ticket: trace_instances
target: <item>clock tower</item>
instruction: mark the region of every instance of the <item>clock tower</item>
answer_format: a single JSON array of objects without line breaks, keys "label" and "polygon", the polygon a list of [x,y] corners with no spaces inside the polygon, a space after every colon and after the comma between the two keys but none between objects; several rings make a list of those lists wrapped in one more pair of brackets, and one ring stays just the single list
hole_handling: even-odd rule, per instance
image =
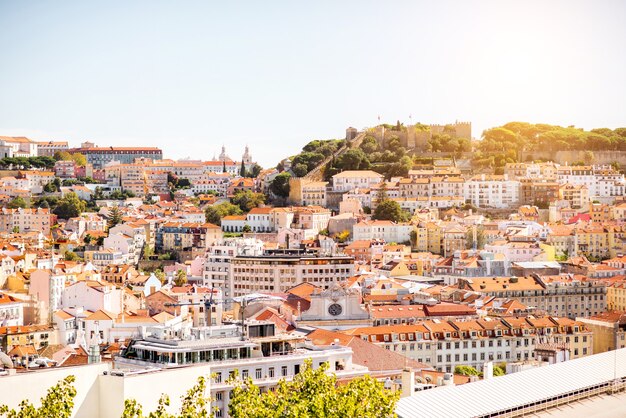
[{"label": "clock tower", "polygon": [[327,289],[315,292],[310,295],[311,299],[310,308],[306,311],[301,313],[299,320],[299,324],[308,324],[320,328],[335,330],[369,326],[373,325],[369,313],[361,304],[361,297],[359,289],[346,289],[336,284]]}]

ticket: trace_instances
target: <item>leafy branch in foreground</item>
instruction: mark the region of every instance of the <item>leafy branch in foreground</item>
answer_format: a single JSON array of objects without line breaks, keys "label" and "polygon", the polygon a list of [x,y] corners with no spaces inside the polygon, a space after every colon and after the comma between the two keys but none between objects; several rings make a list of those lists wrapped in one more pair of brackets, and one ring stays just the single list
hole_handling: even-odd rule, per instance
[{"label": "leafy branch in foreground", "polygon": [[327,374],[328,364],[323,362],[317,369],[312,369],[312,360],[307,360],[301,371],[290,383],[283,379],[278,384],[275,390],[262,393],[250,378],[242,380],[235,377],[228,382],[234,385],[229,406],[229,415],[234,418],[294,418],[321,417],[325,418],[356,417],[366,418],[395,417],[394,409],[400,393],[384,389],[383,383],[367,375],[354,379],[346,384],[338,385],[336,376]]},{"label": "leafy branch in foreground", "polygon": [[182,404],[178,414],[171,414],[166,411],[170,404],[170,399],[168,395],[164,394],[160,397],[156,411],[151,412],[147,415],[143,415],[143,407],[134,399],[126,399],[122,418],[174,418],[178,417],[199,418],[213,418],[213,413],[210,409],[210,398],[205,395],[207,388],[205,377],[199,377],[197,383],[181,397]]},{"label": "leafy branch in foreground", "polygon": [[74,406],[74,399],[77,392],[73,384],[75,381],[75,376],[71,375],[60,381],[54,386],[48,389],[46,396],[41,398],[41,405],[38,409],[29,401],[25,399],[19,405],[19,410],[10,409],[5,405],[0,406],[0,416],[5,416],[8,418],[68,418],[72,415],[72,411]]}]

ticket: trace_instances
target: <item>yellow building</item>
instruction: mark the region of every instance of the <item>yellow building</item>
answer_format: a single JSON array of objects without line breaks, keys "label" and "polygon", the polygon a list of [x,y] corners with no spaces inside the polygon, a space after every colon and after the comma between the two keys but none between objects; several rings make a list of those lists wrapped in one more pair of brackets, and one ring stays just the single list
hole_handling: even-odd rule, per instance
[{"label": "yellow building", "polygon": [[428,230],[424,225],[420,225],[415,227],[415,239],[412,243],[412,249],[418,252],[427,252],[429,247],[428,234]]},{"label": "yellow building", "polygon": [[613,350],[616,348],[620,349],[626,347],[626,314],[623,312],[612,312],[610,313],[604,313],[588,318],[577,318],[577,320],[584,323],[594,334],[594,352],[595,354]]},{"label": "yellow building", "polygon": [[590,223],[574,229],[577,241],[577,251],[592,260],[602,260],[612,257],[611,252],[611,243],[613,240],[612,231],[610,227],[606,227],[598,223]]},{"label": "yellow building", "polygon": [[442,254],[442,244],[443,238],[442,233],[442,229],[438,223],[434,222],[427,222],[426,224],[428,245],[427,250],[428,251],[435,254]]},{"label": "yellow building", "polygon": [[618,281],[613,283],[609,286],[607,286],[607,307],[608,311],[612,312],[617,311],[617,312],[626,311],[626,281]]}]

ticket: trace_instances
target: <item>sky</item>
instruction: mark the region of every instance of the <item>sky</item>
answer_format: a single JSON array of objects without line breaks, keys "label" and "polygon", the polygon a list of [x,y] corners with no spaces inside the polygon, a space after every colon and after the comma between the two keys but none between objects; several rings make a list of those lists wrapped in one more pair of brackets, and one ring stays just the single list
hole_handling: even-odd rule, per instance
[{"label": "sky", "polygon": [[68,140],[73,147],[86,140],[102,145],[162,147],[166,158],[212,159],[224,145],[232,158],[238,161],[247,143],[254,159],[266,168],[297,152],[311,139],[344,138],[347,126],[362,128],[377,125],[379,115],[384,122],[450,123],[456,120],[472,122],[473,136],[479,138],[483,130],[515,120],[586,128],[626,126],[626,2],[621,0],[481,1],[236,1],[8,1],[0,0],[0,135],[24,135],[36,140]]}]

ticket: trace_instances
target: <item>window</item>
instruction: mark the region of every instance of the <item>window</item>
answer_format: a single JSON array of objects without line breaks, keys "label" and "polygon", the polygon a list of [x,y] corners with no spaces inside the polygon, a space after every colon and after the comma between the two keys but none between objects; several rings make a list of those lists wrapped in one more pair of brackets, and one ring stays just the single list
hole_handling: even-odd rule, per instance
[{"label": "window", "polygon": [[271,378],[275,377],[274,376],[275,371],[274,367],[270,367],[268,370],[268,376]]},{"label": "window", "polygon": [[255,371],[256,380],[257,379],[261,379],[262,377],[262,369],[258,368]]},{"label": "window", "polygon": [[281,375],[284,377],[288,376],[287,375],[288,370],[287,366],[282,366],[281,371]]}]

